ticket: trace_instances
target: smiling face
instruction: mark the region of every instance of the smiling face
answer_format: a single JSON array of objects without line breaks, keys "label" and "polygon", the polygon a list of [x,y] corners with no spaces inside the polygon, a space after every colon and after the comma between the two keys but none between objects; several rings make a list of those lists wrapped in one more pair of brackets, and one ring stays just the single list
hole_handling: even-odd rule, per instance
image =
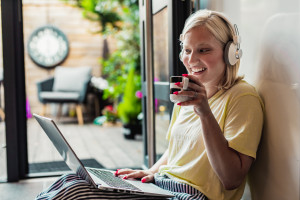
[{"label": "smiling face", "polygon": [[198,26],[193,28],[185,34],[183,41],[183,46],[182,61],[186,68],[189,73],[199,78],[203,85],[204,84],[206,88],[213,88],[217,87],[224,75],[226,65],[223,59],[223,47],[221,43],[212,35],[206,27],[202,26]]}]

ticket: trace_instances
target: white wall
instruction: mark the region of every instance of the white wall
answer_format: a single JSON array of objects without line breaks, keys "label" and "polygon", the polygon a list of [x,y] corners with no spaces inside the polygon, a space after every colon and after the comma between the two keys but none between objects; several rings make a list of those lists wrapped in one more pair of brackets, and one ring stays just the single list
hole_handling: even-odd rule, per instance
[{"label": "white wall", "polygon": [[[241,48],[243,49],[243,57],[241,61],[240,74],[244,74],[247,81],[256,86],[264,101],[265,105],[265,119],[263,135],[255,164],[252,168],[249,178],[250,182],[252,199],[255,200],[278,199],[300,199],[299,183],[300,177],[299,173],[300,147],[300,14],[300,0],[224,0],[222,4],[222,9],[218,6],[212,5],[227,14],[233,22],[237,24],[242,38]],[[249,196],[243,199],[251,199]]]}]

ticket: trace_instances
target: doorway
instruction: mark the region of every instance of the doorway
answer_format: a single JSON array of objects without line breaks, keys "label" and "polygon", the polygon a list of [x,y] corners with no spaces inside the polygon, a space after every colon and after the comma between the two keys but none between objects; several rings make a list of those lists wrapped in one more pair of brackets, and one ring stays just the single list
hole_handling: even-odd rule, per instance
[{"label": "doorway", "polygon": [[144,165],[149,168],[158,160],[168,147],[168,144],[165,137],[170,121],[173,105],[169,99],[169,77],[173,75],[180,75],[187,72],[179,59],[180,45],[178,38],[184,25],[185,20],[191,12],[191,1],[178,1],[166,0],[164,1],[156,0],[150,1],[140,1],[141,47],[142,77],[143,103],[143,111],[144,115],[143,122],[144,148]]}]

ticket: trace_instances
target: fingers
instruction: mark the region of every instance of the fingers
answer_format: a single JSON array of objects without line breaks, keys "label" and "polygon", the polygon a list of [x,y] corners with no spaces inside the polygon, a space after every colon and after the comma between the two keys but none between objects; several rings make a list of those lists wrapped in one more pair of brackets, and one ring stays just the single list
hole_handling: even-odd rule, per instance
[{"label": "fingers", "polygon": [[126,178],[133,178],[137,179],[138,178],[142,178],[147,175],[149,175],[144,172],[146,171],[141,170],[137,170],[133,172],[126,175]]},{"label": "fingers", "polygon": [[177,105],[182,106],[191,106],[191,105],[199,107],[204,107],[208,106],[208,103],[207,96],[205,88],[204,88],[200,91],[191,91],[193,90],[187,91],[182,91],[178,92],[178,95],[187,96],[189,100],[184,101],[177,103]]},{"label": "fingers", "polygon": [[[172,93],[176,95],[180,95],[188,97],[189,100],[187,100],[183,102],[177,103],[177,105],[184,106],[201,104],[204,101],[202,100],[207,100],[206,90],[204,85],[200,82],[198,78],[193,75],[185,74],[183,74],[181,75],[190,79],[187,90],[176,91]],[[178,82],[174,84],[181,88],[183,87],[183,83],[182,82]]]},{"label": "fingers", "polygon": [[129,174],[134,172],[137,170],[127,169],[117,169],[115,173],[116,176],[127,174]]},{"label": "fingers", "polygon": [[150,175],[143,177],[141,180],[142,184],[143,183],[153,182],[154,180],[154,175]]},{"label": "fingers", "polygon": [[[195,91],[199,91],[199,92],[204,89],[205,89],[204,85],[201,83],[197,77],[194,77],[194,75],[184,74],[182,74],[182,76],[187,77],[189,79],[188,86],[187,88],[182,91],[188,91],[190,90]],[[184,83],[182,82],[178,82],[176,83],[175,84],[175,85],[181,88],[184,88]],[[176,92],[172,94],[178,93]]]},{"label": "fingers", "polygon": [[187,101],[182,101],[184,102],[177,103],[177,105],[184,106],[196,105],[201,104],[205,99],[206,101],[206,95],[205,95],[201,93],[197,92],[196,96],[195,97],[195,92],[193,92],[193,95],[188,95],[192,97],[192,99]]},{"label": "fingers", "polygon": [[114,174],[116,175],[114,176],[119,176],[123,178],[123,179],[127,179],[131,178],[136,179],[141,179],[141,180],[143,183],[150,182],[154,180],[154,174],[145,170],[141,170],[123,169],[118,169]]},{"label": "fingers", "polygon": [[120,176],[128,178],[141,178],[145,176],[142,174],[144,174],[142,170],[138,170],[126,169],[119,169],[115,172],[115,176]]},{"label": "fingers", "polygon": [[[205,91],[205,87],[203,86],[197,85],[199,84],[192,83],[190,82],[188,86],[187,90],[182,90],[173,92],[173,94],[177,94],[175,95],[181,94],[186,96],[190,96],[190,97],[194,96],[194,92],[203,92]],[[182,88],[182,83],[178,82],[177,86]]]},{"label": "fingers", "polygon": [[176,95],[180,95],[188,97],[189,100],[188,100],[184,102],[194,102],[196,100],[205,99],[206,97],[206,91],[203,87],[203,89],[198,89],[201,91],[192,90],[180,91],[176,92]]},{"label": "fingers", "polygon": [[[190,81],[188,82],[193,84],[191,84],[192,85],[195,84],[193,85],[198,85],[204,87],[204,85],[200,82],[198,78],[193,75],[186,74],[182,74],[182,76],[184,76],[188,78],[189,78]],[[190,83],[189,85],[190,87]]]}]

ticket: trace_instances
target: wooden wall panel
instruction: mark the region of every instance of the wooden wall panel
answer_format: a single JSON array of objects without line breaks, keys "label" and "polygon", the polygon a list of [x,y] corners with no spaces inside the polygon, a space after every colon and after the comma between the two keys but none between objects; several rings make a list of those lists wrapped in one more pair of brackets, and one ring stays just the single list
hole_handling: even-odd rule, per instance
[{"label": "wooden wall panel", "polygon": [[[101,76],[101,66],[99,63],[99,59],[101,58],[103,46],[103,37],[99,34],[93,34],[99,25],[96,23],[83,18],[82,12],[79,8],[66,4],[60,1],[53,0],[49,1],[41,0],[36,1],[32,0],[23,0],[24,37],[25,47],[25,62],[26,84],[26,91],[30,104],[32,112],[41,112],[41,105],[38,100],[37,93],[36,82],[53,75],[54,70],[46,70],[35,65],[30,58],[27,51],[27,42],[30,35],[36,28],[49,24],[56,26],[66,34],[68,38],[70,47],[69,55],[65,61],[61,66],[69,67],[90,66],[94,69],[92,72],[94,76]],[[108,38],[109,48],[111,52],[115,49],[116,41],[110,37]]]}]

